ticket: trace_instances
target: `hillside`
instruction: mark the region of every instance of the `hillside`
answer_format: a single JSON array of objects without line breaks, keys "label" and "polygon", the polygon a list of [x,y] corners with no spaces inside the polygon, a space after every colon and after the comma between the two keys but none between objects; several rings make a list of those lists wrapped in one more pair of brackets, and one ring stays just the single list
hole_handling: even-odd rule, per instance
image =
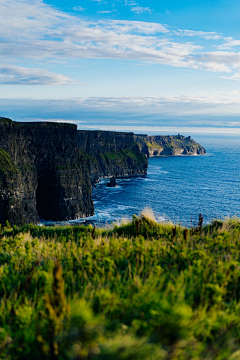
[{"label": "hillside", "polygon": [[224,222],[216,221],[202,228],[201,220],[197,229],[186,229],[170,224],[157,224],[151,213],[145,211],[140,217],[134,216],[132,222],[108,229],[96,229],[91,226],[59,227],[48,228],[26,225],[22,228],[5,226],[1,232],[0,261],[1,278],[0,287],[0,358],[5,359],[60,359],[169,360],[202,359],[231,360],[239,358],[240,264],[239,252],[240,248],[240,223],[238,219],[232,219]]},{"label": "hillside", "polygon": [[139,146],[140,150],[149,157],[156,156],[167,156],[190,155],[201,155],[206,153],[206,150],[199,144],[194,141],[190,136],[186,137],[181,135],[171,136],[165,136],[161,135],[157,136],[139,135],[134,135],[136,141]]}]

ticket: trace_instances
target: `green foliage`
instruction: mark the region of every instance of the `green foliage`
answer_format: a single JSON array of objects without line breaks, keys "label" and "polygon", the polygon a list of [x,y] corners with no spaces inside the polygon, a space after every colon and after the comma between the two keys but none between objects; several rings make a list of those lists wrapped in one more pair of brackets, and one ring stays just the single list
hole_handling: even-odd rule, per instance
[{"label": "green foliage", "polygon": [[9,154],[4,149],[0,148],[0,171],[5,172],[10,172],[14,173],[18,172],[18,170],[16,166],[14,165],[12,160]]},{"label": "green foliage", "polygon": [[178,226],[157,223],[150,211],[145,211],[139,217],[134,216],[132,222],[107,229],[96,229],[93,237],[93,226],[44,227],[29,225],[19,228],[7,225],[3,228],[0,249],[0,359],[55,359],[132,360],[239,359],[240,319],[240,222],[236,218],[221,222],[216,221],[197,231],[191,231]]},{"label": "green foliage", "polygon": [[156,148],[160,149],[164,148],[155,142],[151,142],[150,144],[149,140],[147,143],[146,141],[146,145],[149,146],[147,147],[151,149]]},{"label": "green foliage", "polygon": [[113,152],[107,152],[103,154],[100,154],[100,155],[104,161],[116,161],[122,163],[123,163],[130,158],[132,160],[135,162],[139,163],[143,163],[142,162],[145,157],[144,154],[140,153],[139,151],[131,150],[127,148],[123,149],[121,149],[116,152],[112,151]]},{"label": "green foliage", "polygon": [[79,150],[80,159],[80,163],[81,163],[87,160],[91,162],[97,163],[97,159],[92,155],[91,155],[86,152],[82,150]]}]

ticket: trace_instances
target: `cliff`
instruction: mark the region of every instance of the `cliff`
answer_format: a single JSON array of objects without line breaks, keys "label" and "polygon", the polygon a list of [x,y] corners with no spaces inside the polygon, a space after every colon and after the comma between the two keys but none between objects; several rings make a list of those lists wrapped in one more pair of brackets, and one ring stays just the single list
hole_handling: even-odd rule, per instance
[{"label": "cliff", "polygon": [[157,156],[166,156],[189,155],[198,155],[205,154],[206,150],[199,144],[192,140],[190,136],[189,137],[185,137],[181,135],[173,136],[158,136],[138,135],[134,135],[135,140],[139,146],[140,150],[148,157]]},{"label": "cliff", "polygon": [[79,130],[77,133],[77,138],[81,156],[87,160],[91,182],[93,184],[98,181],[98,179],[103,177],[124,176],[140,174],[146,174],[148,163],[146,156],[139,151],[139,148],[135,141],[133,133],[128,133],[105,131],[83,131]]},{"label": "cliff", "polygon": [[0,118],[0,223],[5,223],[7,219],[12,224],[39,223],[39,217],[59,221],[74,219],[94,215],[94,209],[91,194],[91,185],[101,177],[124,176],[128,175],[143,174],[147,173],[147,160],[144,154],[140,153],[138,145],[134,142],[134,134],[96,131],[77,131],[76,125],[57,123],[20,123],[4,118]]},{"label": "cliff", "polygon": [[8,220],[13,224],[37,223],[40,216],[46,219],[59,220],[69,220],[92,215],[94,211],[91,195],[91,186],[86,163],[79,156],[77,141],[77,129],[75,125],[51,123],[20,123],[0,118],[0,224]]}]

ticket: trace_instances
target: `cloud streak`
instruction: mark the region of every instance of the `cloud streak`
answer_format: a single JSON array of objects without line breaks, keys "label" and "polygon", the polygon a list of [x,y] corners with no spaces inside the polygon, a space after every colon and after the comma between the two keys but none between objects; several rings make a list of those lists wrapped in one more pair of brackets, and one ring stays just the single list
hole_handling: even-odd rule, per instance
[{"label": "cloud streak", "polygon": [[154,11],[150,10],[152,9],[148,7],[144,7],[137,5],[139,6],[135,6],[131,8],[131,11],[138,15],[145,14],[150,14]]},{"label": "cloud streak", "polygon": [[[240,67],[240,51],[226,51],[232,47],[240,45],[240,41],[232,38],[224,38],[215,32],[209,32],[175,29],[158,23],[122,20],[115,20],[87,21],[82,17],[65,13],[44,3],[40,0],[0,0],[0,60],[9,59],[12,66],[16,66],[17,61],[23,60],[35,63],[39,60],[49,60],[90,58],[105,59],[103,58],[134,60],[152,62],[177,67],[190,68],[198,70],[227,73],[235,73]],[[19,83],[18,75],[24,83],[34,84],[42,81],[46,84],[57,84],[74,83],[74,80],[59,74],[55,74],[39,69],[36,80],[30,69],[24,70],[8,70],[2,68],[2,73],[1,77],[2,83],[9,84]],[[126,1],[126,4],[137,12],[151,12],[150,8],[141,7],[134,1]],[[198,42],[199,37],[205,41],[217,42],[217,51],[206,49],[204,44]],[[183,41],[183,37],[189,37],[192,41]],[[232,76],[225,76],[226,79],[232,79]],[[223,44],[218,45],[221,40]]]},{"label": "cloud streak", "polygon": [[17,120],[30,120],[45,119],[66,120],[87,125],[114,125],[119,126],[138,125],[157,126],[169,124],[173,125],[188,126],[221,126],[240,127],[240,91],[234,91],[226,94],[220,93],[203,93],[189,94],[178,96],[133,97],[90,97],[85,99],[79,98],[73,98],[56,100],[52,99],[39,100],[29,99],[0,99],[1,116],[13,117]]},{"label": "cloud streak", "polygon": [[53,86],[62,85],[79,85],[80,83],[76,80],[75,80],[63,75],[54,73],[47,70],[41,69],[30,68],[26,68],[14,66],[0,65],[0,84],[13,85],[55,85]]}]

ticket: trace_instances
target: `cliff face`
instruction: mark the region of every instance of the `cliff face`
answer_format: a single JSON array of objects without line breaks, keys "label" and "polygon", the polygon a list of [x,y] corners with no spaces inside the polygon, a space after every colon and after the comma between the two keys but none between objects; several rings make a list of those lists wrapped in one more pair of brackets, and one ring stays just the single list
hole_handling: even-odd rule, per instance
[{"label": "cliff face", "polygon": [[93,215],[94,209],[91,194],[91,184],[95,183],[101,177],[124,176],[128,175],[143,174],[147,173],[147,157],[140,152],[138,145],[134,142],[134,134],[96,131],[78,131],[75,125],[51,123],[22,123],[14,122],[8,119],[0,118],[0,223],[5,223],[8,219],[11,224],[38,223],[39,217],[59,221],[74,219]]},{"label": "cliff face", "polygon": [[205,149],[189,137],[177,136],[159,136],[137,135],[130,133],[125,133],[105,131],[78,131],[75,125],[52,123],[22,123],[14,122],[10,119],[0,118],[0,223],[5,223],[8,219],[12,224],[35,223],[39,222],[39,216],[48,219],[62,221],[94,215],[94,209],[91,194],[91,185],[98,181],[102,177],[114,177],[134,175],[147,173],[148,157],[159,155],[186,155],[205,154]]},{"label": "cliff face", "polygon": [[140,174],[146,174],[148,163],[146,156],[139,151],[139,148],[135,141],[133,133],[127,133],[104,131],[80,131],[77,132],[78,144],[81,156],[87,160],[90,174],[91,182],[93,184],[98,181],[99,178],[103,177],[124,176]]},{"label": "cliff face", "polygon": [[77,142],[77,129],[75,125],[48,123],[19,123],[0,118],[0,224],[7,220],[15,224],[30,223],[37,223],[40,216],[46,219],[57,220],[69,220],[92,215],[94,211],[91,195],[91,186],[86,163],[80,159]]},{"label": "cliff face", "polygon": [[189,137],[185,137],[181,135],[173,136],[158,136],[138,135],[134,135],[135,141],[137,142],[142,153],[146,154],[148,157],[157,156],[166,156],[189,155],[200,155],[206,153],[206,151],[201,145],[197,143]]}]

